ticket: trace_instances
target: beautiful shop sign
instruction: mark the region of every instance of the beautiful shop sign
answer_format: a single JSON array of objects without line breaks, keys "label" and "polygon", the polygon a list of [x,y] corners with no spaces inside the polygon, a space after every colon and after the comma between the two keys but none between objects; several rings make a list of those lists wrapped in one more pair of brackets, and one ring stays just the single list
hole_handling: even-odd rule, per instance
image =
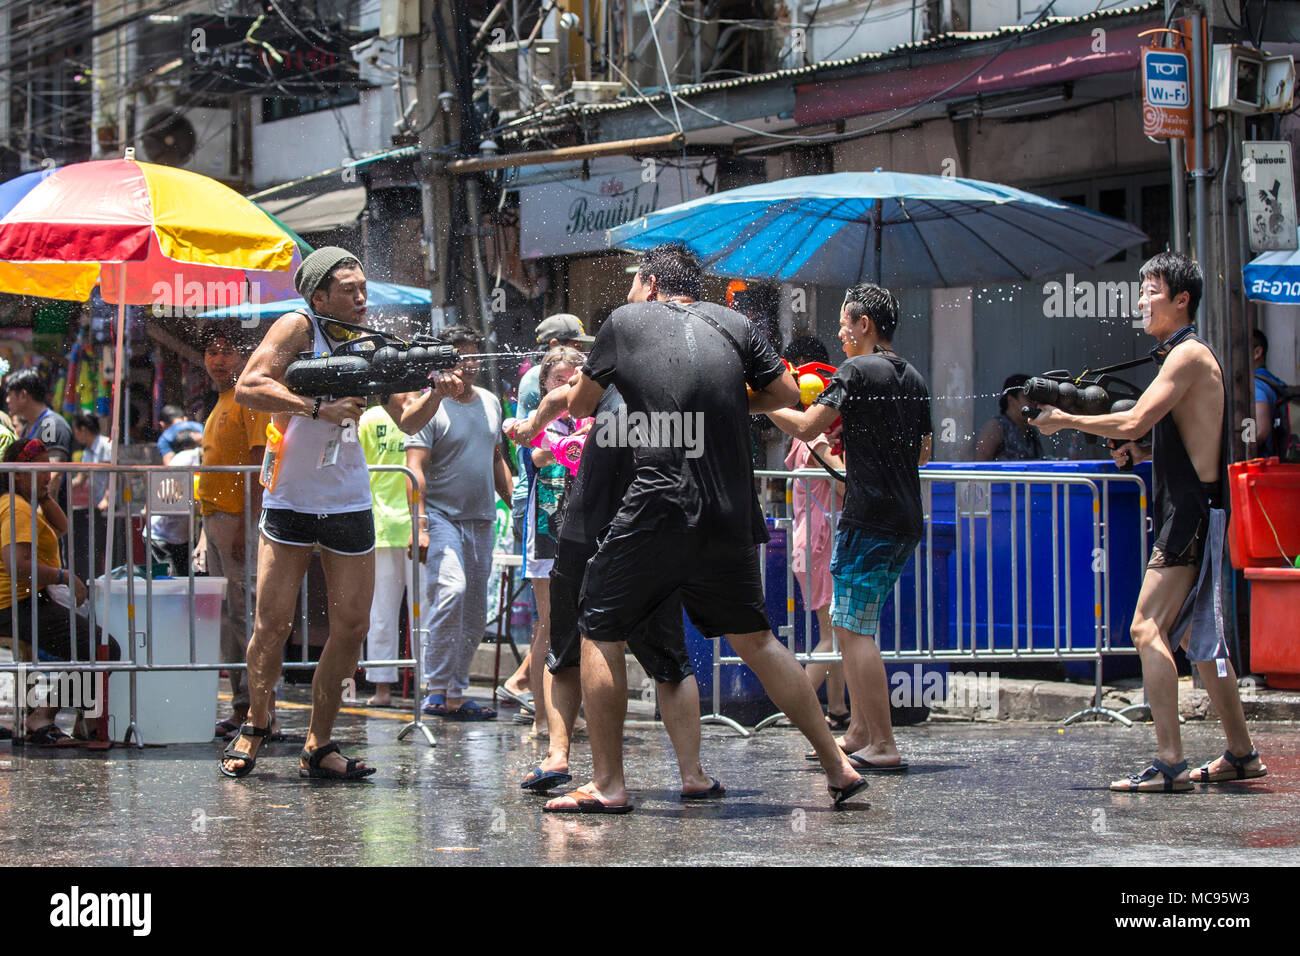
[{"label": "beautiful shop sign", "polygon": [[580,177],[520,187],[521,258],[527,259],[605,251],[607,230],[669,206],[708,194],[716,182],[716,164],[712,160],[688,159],[684,166],[681,159],[638,161],[622,157],[590,161],[588,178]]}]

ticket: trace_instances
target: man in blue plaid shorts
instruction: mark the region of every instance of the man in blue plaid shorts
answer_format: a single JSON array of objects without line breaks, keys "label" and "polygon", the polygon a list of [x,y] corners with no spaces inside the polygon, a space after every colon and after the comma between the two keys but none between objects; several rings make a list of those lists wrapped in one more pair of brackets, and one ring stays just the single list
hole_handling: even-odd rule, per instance
[{"label": "man in blue plaid shorts", "polygon": [[849,288],[842,306],[839,337],[847,357],[817,401],[805,411],[777,410],[767,414],[784,431],[807,442],[833,427],[837,415],[842,417],[847,493],[837,528],[831,567],[833,590],[831,619],[844,660],[844,672],[851,703],[851,723],[841,743],[859,771],[896,772],[907,769],[892,735],[887,674],[876,641],[880,610],[924,532],[918,466],[928,463],[933,443],[928,389],[916,369],[892,350],[891,342],[899,320],[899,302],[890,291],[870,283]]}]

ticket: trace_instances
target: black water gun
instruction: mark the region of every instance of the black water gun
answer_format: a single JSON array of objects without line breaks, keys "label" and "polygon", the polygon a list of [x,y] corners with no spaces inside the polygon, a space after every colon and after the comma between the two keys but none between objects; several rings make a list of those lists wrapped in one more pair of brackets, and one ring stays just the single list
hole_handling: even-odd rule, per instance
[{"label": "black water gun", "polygon": [[369,328],[334,322],[358,330],[356,335],[333,349],[329,356],[320,357],[312,353],[304,353],[286,369],[285,384],[294,393],[307,397],[335,397],[381,395],[420,390],[427,386],[431,373],[453,369],[463,358],[453,346],[441,344],[431,336],[420,334],[409,342]]},{"label": "black water gun", "polygon": [[[1036,405],[1051,405],[1071,414],[1096,415],[1119,413],[1134,408],[1142,390],[1110,373],[1150,362],[1149,357],[1092,371],[1086,369],[1077,378],[1066,370],[1053,370],[1029,379],[1022,387],[1026,400]],[[1125,443],[1124,439],[1106,438],[1110,450],[1116,450]],[[1131,456],[1127,456],[1125,462],[1116,464],[1120,470],[1129,471],[1135,466]],[[1025,406],[1022,410],[1027,419],[1031,420],[1039,414],[1035,407]],[[1151,438],[1149,433],[1136,441],[1139,446],[1150,447]]]},{"label": "black water gun", "polygon": [[1036,405],[1051,405],[1071,414],[1088,415],[1100,415],[1122,410],[1114,407],[1120,401],[1136,401],[1142,392],[1137,387],[1108,373],[1107,368],[1094,372],[1084,371],[1078,378],[1065,370],[1053,370],[1031,378],[1022,386],[1026,400]]}]

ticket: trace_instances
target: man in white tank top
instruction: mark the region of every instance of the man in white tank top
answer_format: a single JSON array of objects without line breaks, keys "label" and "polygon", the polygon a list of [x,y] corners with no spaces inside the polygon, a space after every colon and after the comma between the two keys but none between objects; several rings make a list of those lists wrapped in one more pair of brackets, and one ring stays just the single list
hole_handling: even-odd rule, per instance
[{"label": "man in white tank top", "polygon": [[[365,407],[364,397],[305,398],[290,391],[285,384],[286,368],[304,352],[322,352],[339,343],[329,333],[341,331],[327,320],[359,324],[366,313],[366,279],[358,258],[337,247],[326,247],[309,254],[295,274],[295,285],[316,316],[295,310],[278,319],[252,355],[237,385],[236,399],[245,407],[273,413],[273,423],[283,436],[280,463],[273,486],[263,497],[255,627],[247,652],[250,703],[248,721],[222,757],[221,770],[227,776],[243,777],[251,771],[268,729],[271,692],[281,672],[284,644],[290,632],[299,592],[314,547],[319,544],[329,597],[329,635],[315,672],[310,727],[300,761],[300,775],[328,779],[358,779],[375,772],[361,760],[345,758],[330,740],[346,680],[354,675],[368,628],[374,581],[374,533],[368,472],[355,429]],[[432,417],[442,397],[462,390],[455,372],[443,372],[430,382],[434,388],[417,397],[388,396],[384,406],[405,434],[417,433]]]}]

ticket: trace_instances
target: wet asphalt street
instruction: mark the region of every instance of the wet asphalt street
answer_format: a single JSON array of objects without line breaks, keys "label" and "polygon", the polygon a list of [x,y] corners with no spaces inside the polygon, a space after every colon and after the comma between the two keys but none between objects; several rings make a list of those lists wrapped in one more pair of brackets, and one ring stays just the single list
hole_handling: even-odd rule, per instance
[{"label": "wet asphalt street", "polygon": [[[728,796],[715,804],[683,805],[677,798],[676,766],[662,726],[645,719],[628,724],[626,765],[636,811],[626,816],[557,816],[541,813],[542,798],[519,790],[519,781],[545,749],[504,711],[494,723],[432,723],[438,745],[431,749],[420,739],[394,740],[401,721],[392,711],[343,714],[336,734],[348,754],[362,756],[380,771],[361,785],[300,780],[296,760],[306,724],[306,709],[280,711],[291,741],[270,744],[251,778],[235,781],[218,774],[219,743],[91,752],[78,750],[0,753],[0,834],[7,864],[135,865],[686,864],[982,864],[1195,865],[1300,863],[1300,748],[1294,726],[1258,724],[1253,729],[1271,776],[1251,783],[1207,786],[1184,796],[1135,796],[1109,793],[1106,781],[1140,768],[1155,746],[1151,726],[933,722],[899,730],[900,743],[914,767],[907,775],[879,776],[850,811],[831,811],[821,774],[802,758],[807,745],[795,730],[777,726],[746,740],[721,727],[704,727],[704,768],[727,786]],[[1193,723],[1183,729],[1193,767],[1223,750],[1216,723]],[[575,749],[575,785],[590,766],[584,738]]]}]

